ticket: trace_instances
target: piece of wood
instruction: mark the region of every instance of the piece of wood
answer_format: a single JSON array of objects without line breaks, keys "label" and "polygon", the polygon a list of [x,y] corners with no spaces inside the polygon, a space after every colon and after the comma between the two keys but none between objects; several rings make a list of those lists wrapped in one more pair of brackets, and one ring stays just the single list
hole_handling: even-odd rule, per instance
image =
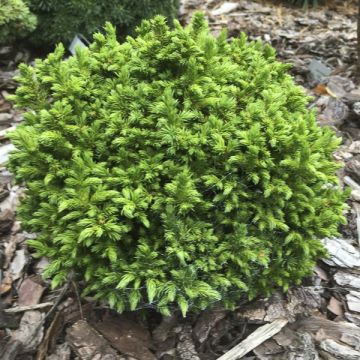
[{"label": "piece of wood", "polygon": [[[8,234],[10,231],[13,224],[15,220],[15,214],[12,210],[8,209],[4,209],[6,210],[0,212],[0,234]],[[0,157],[1,155],[1,146],[0,148]]]},{"label": "piece of wood", "polygon": [[71,350],[68,344],[65,341],[65,343],[57,345],[55,350],[51,355],[47,355],[46,358],[46,360],[70,360],[71,354]]},{"label": "piece of wood", "polygon": [[254,349],[253,351],[259,360],[279,360],[279,358],[284,359],[309,360],[319,360],[318,352],[315,347],[315,342],[312,336],[308,333],[298,333],[292,330],[287,326],[281,330],[278,334],[274,335],[273,338],[266,341]]},{"label": "piece of wood", "polygon": [[34,352],[37,348],[41,341],[43,337],[43,320],[45,315],[39,311],[33,310],[31,311],[27,311],[22,317],[19,328],[13,331],[11,337],[12,340],[19,340],[22,344],[22,353],[30,352]]},{"label": "piece of wood", "polygon": [[360,192],[360,185],[351,178],[349,176],[345,176],[343,180],[345,184],[349,186],[355,190],[359,190]]},{"label": "piece of wood", "polygon": [[317,333],[321,328],[326,336],[334,338],[339,338],[345,333],[356,336],[360,339],[360,328],[354,324],[349,323],[345,322],[336,322],[315,316],[303,318],[288,326],[296,331],[300,331],[314,333]]},{"label": "piece of wood", "polygon": [[3,310],[4,312],[9,313],[13,313],[24,312],[26,311],[40,309],[45,308],[51,306],[53,306],[53,302],[45,302],[47,303],[43,303],[34,305],[24,306],[20,306]]},{"label": "piece of wood", "polygon": [[152,346],[150,333],[136,322],[129,318],[123,315],[113,319],[107,319],[101,322],[94,324],[96,330],[100,332],[103,337],[116,349],[121,353],[138,359],[147,360],[156,360],[155,355],[148,349]]},{"label": "piece of wood", "polygon": [[355,350],[360,350],[360,339],[357,337],[353,335],[350,335],[345,333],[341,336],[340,340],[341,342],[349,345],[355,348]]},{"label": "piece of wood", "polygon": [[239,4],[240,3],[234,2],[229,2],[225,1],[227,2],[222,3],[220,7],[216,9],[211,11],[211,15],[214,16],[220,16],[228,13],[231,12],[237,8],[238,8]]},{"label": "piece of wood", "polygon": [[180,360],[200,360],[200,358],[196,350],[194,342],[192,338],[192,330],[190,325],[185,325],[182,330],[179,337],[179,341],[176,348],[177,352],[177,356],[176,358]]},{"label": "piece of wood", "polygon": [[45,359],[49,349],[51,346],[51,342],[55,343],[61,330],[62,330],[62,315],[60,311],[55,314],[54,318],[46,331],[45,335],[37,349],[36,360],[43,360]]},{"label": "piece of wood", "polygon": [[336,297],[331,297],[328,305],[327,308],[330,311],[334,314],[338,316],[342,316],[344,315],[344,311],[342,302],[335,298]]},{"label": "piece of wood", "polygon": [[67,329],[66,339],[70,346],[81,360],[91,360],[95,359],[100,360],[118,360],[122,359],[112,347],[107,343],[103,336],[98,333],[93,327],[83,320],[80,320],[74,324],[74,325]]},{"label": "piece of wood", "polygon": [[352,323],[358,326],[359,328],[360,326],[360,314],[352,313],[348,312],[344,312],[346,313],[344,314],[346,319]]},{"label": "piece of wood", "polygon": [[339,271],[335,273],[334,278],[335,282],[339,285],[343,287],[354,288],[359,290],[360,292],[360,277],[359,275],[355,275],[344,271]]},{"label": "piece of wood", "polygon": [[347,304],[350,311],[354,311],[355,312],[360,313],[360,291],[349,291],[351,292],[347,295],[346,296]]},{"label": "piece of wood", "polygon": [[228,311],[220,307],[216,307],[210,310],[203,311],[199,316],[194,327],[193,332],[195,339],[201,344],[205,342],[214,326],[227,315]]},{"label": "piece of wood", "polygon": [[324,262],[331,266],[337,266],[343,268],[354,268],[360,269],[360,254],[359,250],[350,244],[350,243],[343,239],[335,238],[327,238],[323,240],[324,247],[328,250],[330,257],[329,259],[323,259]]},{"label": "piece of wood", "polygon": [[24,269],[28,262],[28,257],[26,253],[25,249],[20,249],[15,252],[15,255],[11,263],[10,262],[9,270],[12,276],[13,281],[14,281],[18,279],[22,276]]},{"label": "piece of wood", "polygon": [[37,279],[31,277],[27,277],[21,284],[18,291],[18,305],[21,306],[30,306],[37,305],[40,301],[42,295],[45,289],[46,288],[39,284],[39,280],[37,281],[36,282]]},{"label": "piece of wood", "polygon": [[360,358],[360,352],[349,347],[349,346],[341,344],[332,339],[326,339],[320,342],[320,348],[325,351],[336,357],[337,359],[348,360],[359,360]]},{"label": "piece of wood", "polygon": [[4,347],[3,349],[0,349],[0,359],[3,360],[14,360],[18,359],[18,354],[21,352],[22,348],[22,344],[20,341],[16,340],[12,341],[11,339]]},{"label": "piece of wood", "polygon": [[277,319],[271,323],[264,325],[260,327],[247,337],[246,339],[219,358],[217,360],[234,360],[239,359],[276,334],[285,326],[286,326],[289,320],[283,319]]},{"label": "piece of wood", "polygon": [[8,314],[3,311],[5,310],[0,310],[0,329],[4,329],[6,328],[11,329],[15,329],[19,326],[21,318],[21,314],[15,314],[17,315],[12,314]]}]

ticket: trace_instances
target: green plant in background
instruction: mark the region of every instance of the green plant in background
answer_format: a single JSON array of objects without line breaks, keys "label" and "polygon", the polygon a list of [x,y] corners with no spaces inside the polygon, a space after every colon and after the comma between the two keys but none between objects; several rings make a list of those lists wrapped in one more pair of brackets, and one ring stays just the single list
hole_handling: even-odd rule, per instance
[{"label": "green plant in background", "polygon": [[302,6],[303,8],[307,8],[311,6],[313,7],[317,7],[319,4],[319,0],[290,0],[290,3],[295,5],[298,6]]},{"label": "green plant in background", "polygon": [[24,122],[10,135],[16,147],[9,164],[19,183],[26,183],[27,191],[18,213],[24,227],[38,234],[37,239],[29,241],[38,256],[47,256],[51,262],[44,275],[53,277],[53,287],[64,282],[70,270],[86,281],[86,292],[106,301],[119,311],[150,305],[167,315],[175,304],[185,316],[188,309],[204,308],[221,299],[229,307],[245,294],[251,298],[259,294],[268,294],[279,286],[286,290],[310,273],[317,258],[326,254],[319,239],[337,234],[337,225],[344,222],[345,195],[339,188],[335,171],[340,167],[331,157],[339,142],[332,130],[317,126],[314,112],[307,110],[308,98],[287,73],[288,66],[276,61],[274,49],[259,42],[248,42],[245,35],[228,42],[226,32],[214,39],[202,14],[196,14],[187,29],[175,22],[175,30],[169,30],[162,16],[143,23],[136,36],[119,45],[113,26],[106,24],[106,35],[97,33],[89,49],[78,50],[76,56],[63,60],[64,50],[61,45],[44,60],[38,60],[35,67],[22,65],[15,100],[18,108],[26,110]]},{"label": "green plant in background", "polygon": [[30,32],[34,30],[36,26],[36,17],[30,13],[29,9],[25,2],[21,0],[0,0],[0,44],[8,44],[13,42],[17,39],[26,36]]},{"label": "green plant in background", "polygon": [[80,33],[85,36],[89,36],[95,31],[101,30],[106,21],[110,21],[117,26],[118,32],[121,37],[130,33],[140,24],[141,20],[150,18],[156,15],[163,15],[167,17],[170,22],[177,14],[179,0],[111,0],[103,1],[93,0],[30,0],[31,10],[38,16],[39,22],[37,29],[32,37],[32,41],[39,46],[52,46],[59,42],[70,42],[76,33]]}]

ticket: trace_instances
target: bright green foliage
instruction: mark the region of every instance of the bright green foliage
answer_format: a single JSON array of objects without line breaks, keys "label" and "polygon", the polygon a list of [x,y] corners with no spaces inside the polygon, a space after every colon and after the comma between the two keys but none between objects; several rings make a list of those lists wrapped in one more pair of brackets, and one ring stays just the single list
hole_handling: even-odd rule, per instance
[{"label": "bright green foliage", "polygon": [[35,29],[36,23],[36,17],[30,13],[29,9],[25,2],[21,0],[0,0],[0,44],[9,43],[14,41],[18,38],[23,37]]},{"label": "bright green foliage", "polygon": [[156,15],[164,15],[171,21],[176,15],[179,3],[179,0],[108,0],[104,1],[94,0],[30,0],[31,10],[39,17],[39,24],[35,32],[32,37],[32,41],[36,44],[41,46],[48,45],[53,45],[59,42],[70,42],[76,33],[80,33],[86,36],[90,36],[95,31],[101,30],[107,20],[116,25],[120,36],[131,33],[140,24],[141,20],[152,17]]},{"label": "bright green foliage", "polygon": [[343,222],[344,195],[339,188],[335,171],[340,166],[331,159],[339,141],[330,129],[317,127],[314,113],[306,109],[308,99],[287,73],[288,66],[276,61],[274,49],[259,42],[248,42],[244,34],[228,43],[225,31],[216,39],[210,34],[202,14],[197,14],[189,27],[184,29],[175,21],[175,30],[169,30],[162,16],[143,23],[136,38],[129,38],[123,45],[117,42],[114,27],[106,25],[107,36],[96,34],[90,49],[79,50],[75,56],[63,61],[64,48],[60,46],[46,59],[37,61],[35,68],[23,65],[15,99],[18,107],[27,110],[24,123],[11,135],[18,150],[11,157],[10,167],[19,183],[25,182],[28,190],[19,213],[25,227],[38,234],[38,239],[29,242],[39,256],[45,255],[52,261],[45,274],[52,277],[54,286],[64,281],[71,270],[87,281],[87,292],[107,301],[119,311],[151,305],[166,315],[175,304],[185,314],[189,308],[203,308],[220,299],[229,306],[246,293],[250,298],[260,293],[267,294],[280,285],[284,290],[310,272],[316,260],[324,251],[319,239],[336,234],[338,222]]}]

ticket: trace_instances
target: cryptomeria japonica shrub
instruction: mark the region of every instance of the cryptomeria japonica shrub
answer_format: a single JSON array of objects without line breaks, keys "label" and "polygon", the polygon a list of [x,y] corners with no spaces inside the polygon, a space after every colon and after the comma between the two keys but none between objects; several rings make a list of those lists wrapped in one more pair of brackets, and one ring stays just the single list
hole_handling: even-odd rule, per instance
[{"label": "cryptomeria japonica shrub", "polygon": [[162,15],[166,17],[170,23],[176,15],[179,5],[179,0],[107,0],[105,1],[93,0],[29,0],[31,9],[37,16],[39,20],[37,28],[31,37],[31,41],[35,44],[41,47],[54,45],[61,41],[68,43],[78,32],[88,37],[95,31],[101,30],[107,20],[116,25],[118,30],[118,35],[123,36],[133,32],[143,19],[148,19],[156,15]]},{"label": "cryptomeria japonica shrub", "polygon": [[344,194],[339,188],[335,172],[338,166],[331,157],[339,142],[331,130],[317,126],[314,113],[306,109],[308,99],[287,73],[288,66],[275,60],[275,50],[258,42],[248,42],[245,35],[228,42],[226,32],[215,39],[209,32],[202,14],[196,14],[187,29],[176,23],[174,30],[169,30],[163,17],[143,22],[136,36],[119,45],[113,26],[106,24],[106,35],[96,34],[90,48],[79,50],[76,55],[63,61],[64,49],[60,46],[44,60],[39,60],[34,67],[22,65],[15,100],[19,108],[26,110],[24,122],[11,136],[17,149],[11,157],[10,168],[16,175],[17,183],[26,183],[27,191],[19,211],[24,227],[38,234],[37,239],[29,241],[38,256],[47,256],[51,262],[44,275],[52,277],[54,286],[64,282],[70,271],[88,284],[85,292],[105,301],[119,311],[149,306],[167,314],[177,305],[185,315],[188,309],[204,308],[219,300],[230,306],[244,295],[268,294],[276,287],[287,288],[309,274],[317,258],[325,254],[320,239],[336,234],[339,222],[343,222]]}]

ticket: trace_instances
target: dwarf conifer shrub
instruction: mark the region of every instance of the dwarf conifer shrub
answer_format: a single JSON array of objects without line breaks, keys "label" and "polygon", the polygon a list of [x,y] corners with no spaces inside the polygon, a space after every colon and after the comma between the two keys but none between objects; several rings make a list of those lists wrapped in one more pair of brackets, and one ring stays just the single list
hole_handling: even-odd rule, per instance
[{"label": "dwarf conifer shrub", "polygon": [[89,37],[94,32],[102,29],[106,21],[109,21],[116,25],[118,30],[118,35],[122,36],[132,33],[136,26],[140,24],[141,20],[150,18],[156,15],[162,15],[168,18],[170,23],[176,15],[179,4],[179,0],[108,0],[104,1],[92,0],[29,0],[32,11],[38,16],[39,20],[38,26],[31,38],[34,43],[39,46],[52,46],[61,41],[69,43],[77,32]]},{"label": "dwarf conifer shrub", "polygon": [[189,308],[203,308],[220,299],[229,306],[243,295],[267,294],[280,285],[284,290],[310,272],[316,260],[324,251],[319,239],[336,234],[338,222],[343,222],[344,195],[339,188],[335,171],[339,166],[331,157],[339,142],[331,130],[317,126],[314,113],[306,109],[308,99],[287,73],[288,66],[275,60],[275,50],[258,42],[248,42],[245,35],[228,42],[225,31],[216,39],[210,34],[202,14],[197,14],[188,28],[182,28],[176,21],[174,30],[169,30],[162,16],[143,22],[136,38],[129,37],[125,43],[119,45],[113,26],[106,24],[106,35],[96,34],[89,49],[78,50],[77,55],[63,61],[64,49],[60,46],[44,60],[38,60],[35,67],[22,65],[15,100],[19,108],[26,110],[24,122],[11,136],[17,149],[11,157],[10,168],[16,175],[17,183],[26,183],[27,193],[18,212],[24,226],[39,236],[29,242],[39,256],[47,256],[51,262],[44,275],[53,277],[54,287],[65,280],[70,271],[86,281],[86,292],[106,301],[119,311],[150,305],[167,315],[174,304],[185,314]]},{"label": "dwarf conifer shrub", "polygon": [[0,0],[0,44],[8,44],[15,41],[16,39],[21,38],[25,36],[36,28],[36,17],[32,14],[31,14],[27,5],[24,1],[20,0]]}]

